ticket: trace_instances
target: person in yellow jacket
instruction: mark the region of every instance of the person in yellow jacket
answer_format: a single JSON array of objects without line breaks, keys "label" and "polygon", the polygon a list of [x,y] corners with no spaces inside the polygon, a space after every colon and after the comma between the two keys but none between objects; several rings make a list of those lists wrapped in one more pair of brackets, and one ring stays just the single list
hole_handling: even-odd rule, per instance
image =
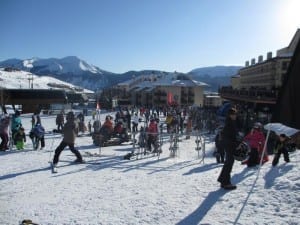
[{"label": "person in yellow jacket", "polygon": [[169,133],[171,125],[173,118],[173,116],[169,113],[168,113],[165,121],[167,125],[167,132]]}]

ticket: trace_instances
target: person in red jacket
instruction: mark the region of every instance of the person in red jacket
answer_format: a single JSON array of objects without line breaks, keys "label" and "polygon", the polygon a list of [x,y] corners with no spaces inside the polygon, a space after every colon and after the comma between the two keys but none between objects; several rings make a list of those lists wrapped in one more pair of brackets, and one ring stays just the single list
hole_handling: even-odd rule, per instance
[{"label": "person in red jacket", "polygon": [[[252,167],[258,165],[260,162],[262,155],[265,142],[265,136],[263,132],[262,131],[262,124],[258,122],[256,122],[253,127],[251,131],[244,137],[244,141],[248,143],[251,149],[248,159],[242,162],[242,164],[247,164],[248,167]],[[268,161],[268,156],[266,152],[263,157],[263,163],[267,161]]]},{"label": "person in red jacket", "polygon": [[[155,118],[151,118],[148,128],[146,128],[147,136],[147,145],[148,151],[153,152],[157,152],[158,148],[158,128],[157,124],[155,120]],[[154,150],[152,151],[151,150],[152,145],[154,146]]]}]

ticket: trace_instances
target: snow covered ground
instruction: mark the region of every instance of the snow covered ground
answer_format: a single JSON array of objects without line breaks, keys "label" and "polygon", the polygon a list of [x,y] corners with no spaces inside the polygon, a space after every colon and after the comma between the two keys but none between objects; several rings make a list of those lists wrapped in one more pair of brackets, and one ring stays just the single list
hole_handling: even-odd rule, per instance
[{"label": "snow covered ground", "polygon": [[[46,136],[46,149],[33,151],[31,141],[27,138],[26,149],[22,151],[11,151],[0,154],[0,224],[15,225],[24,219],[30,219],[41,225],[94,225],[101,224],[105,225],[130,224],[171,225],[175,224],[182,225],[209,224],[213,225],[224,224],[300,224],[300,183],[299,172],[300,150],[290,154],[291,162],[286,164],[281,157],[278,167],[272,168],[270,161],[261,167],[261,171],[256,168],[248,169],[236,161],[233,168],[232,177],[232,182],[237,184],[237,190],[227,191],[220,189],[217,180],[222,165],[216,164],[212,153],[214,149],[213,136],[206,136],[206,156],[204,163],[200,163],[195,147],[195,136],[188,140],[183,139],[179,144],[180,155],[172,159],[169,155],[169,143],[164,143],[161,158],[147,156],[142,159],[123,160],[123,156],[132,150],[132,145],[124,143],[120,146],[103,147],[101,157],[85,157],[86,164],[71,164],[75,157],[67,148],[61,155],[57,174],[51,174],[49,163],[53,156],[53,151],[61,141],[61,135],[55,135],[50,133],[55,127],[55,116],[42,116],[42,122],[48,132]],[[99,152],[98,147],[94,146],[90,136],[77,137],[76,146],[84,156],[86,152]],[[22,115],[23,124],[28,134],[30,126],[30,115]]]}]

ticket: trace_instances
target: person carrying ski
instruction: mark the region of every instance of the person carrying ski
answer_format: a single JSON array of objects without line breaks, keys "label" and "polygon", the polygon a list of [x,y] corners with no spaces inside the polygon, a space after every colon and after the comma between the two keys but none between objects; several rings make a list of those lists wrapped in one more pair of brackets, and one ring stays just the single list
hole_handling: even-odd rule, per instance
[{"label": "person carrying ski", "polygon": [[64,137],[63,138],[63,139],[57,148],[56,147],[55,154],[53,160],[53,166],[55,167],[57,164],[59,160],[59,156],[66,146],[68,146],[72,153],[75,154],[76,158],[75,162],[79,163],[83,163],[84,162],[80,153],[74,146],[75,144],[75,140],[77,136],[78,125],[77,124],[75,121],[75,117],[73,112],[69,112],[66,117],[67,122],[64,125],[62,132]]},{"label": "person carrying ski", "polygon": [[262,124],[258,122],[256,122],[253,127],[251,131],[244,137],[244,141],[248,143],[251,149],[249,155],[248,159],[247,159],[241,163],[243,164],[247,164],[248,167],[252,167],[257,165],[260,163],[261,157],[264,157],[263,158],[263,163],[267,162],[268,160],[268,156],[266,152],[264,155],[265,156],[262,156],[263,150],[263,149],[265,142],[265,136],[262,131]]},{"label": "person carrying ski", "polygon": [[0,123],[0,136],[1,138],[0,151],[5,151],[9,149],[8,145],[9,139],[8,130],[9,125],[9,121],[10,119],[8,115],[5,115],[1,118]]},{"label": "person carrying ski", "polygon": [[272,162],[272,166],[276,166],[278,163],[281,155],[282,153],[284,157],[284,161],[287,163],[290,162],[288,149],[287,147],[288,137],[284,134],[280,134],[278,137],[278,139],[275,145],[274,151],[274,155],[275,154]]}]

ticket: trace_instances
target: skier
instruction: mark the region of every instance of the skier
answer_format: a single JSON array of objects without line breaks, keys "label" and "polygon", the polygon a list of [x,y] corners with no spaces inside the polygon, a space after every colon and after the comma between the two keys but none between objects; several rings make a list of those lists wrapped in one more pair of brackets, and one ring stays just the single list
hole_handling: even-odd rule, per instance
[{"label": "skier", "polygon": [[75,142],[75,139],[77,135],[78,126],[77,123],[75,123],[74,113],[73,112],[69,112],[66,117],[67,122],[64,125],[62,132],[64,136],[63,139],[57,148],[56,147],[55,154],[53,160],[53,167],[57,167],[56,166],[59,160],[59,156],[66,146],[68,146],[72,153],[74,153],[77,158],[75,161],[77,163],[82,163],[84,162],[80,153],[74,146]]},{"label": "skier", "polygon": [[230,108],[228,112],[223,130],[223,141],[225,149],[226,156],[224,165],[218,178],[218,182],[220,182],[220,186],[226,190],[231,190],[236,189],[236,186],[231,184],[231,173],[234,162],[234,158],[233,154],[237,144],[237,135],[238,137],[237,123],[236,118],[237,120],[237,110],[234,108]]},{"label": "skier", "polygon": [[10,119],[8,115],[4,115],[1,119],[0,124],[0,136],[2,141],[1,142],[0,147],[0,151],[5,151],[9,149],[8,145],[9,137],[8,133],[9,121]]}]

